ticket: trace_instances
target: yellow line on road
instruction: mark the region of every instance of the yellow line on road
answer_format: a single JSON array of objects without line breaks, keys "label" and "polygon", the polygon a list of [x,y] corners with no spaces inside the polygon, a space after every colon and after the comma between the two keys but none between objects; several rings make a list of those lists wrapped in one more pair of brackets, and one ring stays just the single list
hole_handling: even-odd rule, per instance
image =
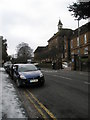
[{"label": "yellow line on road", "polygon": [[40,102],[39,101],[29,90],[27,90],[30,94],[35,101],[36,99],[36,101],[40,106],[40,107],[44,109],[50,117],[54,120],[56,120],[56,118],[44,105]]},{"label": "yellow line on road", "polygon": [[28,96],[26,92],[24,92],[25,95],[28,99],[34,106],[44,119],[46,119],[46,117],[41,110],[42,109],[39,109],[37,105],[32,101],[34,100],[31,100],[29,96]]}]

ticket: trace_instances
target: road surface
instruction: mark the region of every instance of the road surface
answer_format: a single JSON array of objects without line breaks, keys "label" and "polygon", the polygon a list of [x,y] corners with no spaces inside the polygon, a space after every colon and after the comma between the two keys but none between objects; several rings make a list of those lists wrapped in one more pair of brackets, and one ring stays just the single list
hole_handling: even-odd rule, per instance
[{"label": "road surface", "polygon": [[81,120],[81,118],[88,118],[88,88],[90,84],[88,80],[88,73],[82,72],[69,71],[59,70],[54,70],[42,69],[43,72],[45,76],[45,81],[46,79],[45,85],[41,87],[35,86],[31,87],[33,86],[27,87],[17,88],[15,82],[9,78],[14,86],[21,101],[21,102],[25,109],[27,113],[29,118],[50,118],[55,120],[56,119],[62,119],[60,120],[67,118],[77,118]]}]

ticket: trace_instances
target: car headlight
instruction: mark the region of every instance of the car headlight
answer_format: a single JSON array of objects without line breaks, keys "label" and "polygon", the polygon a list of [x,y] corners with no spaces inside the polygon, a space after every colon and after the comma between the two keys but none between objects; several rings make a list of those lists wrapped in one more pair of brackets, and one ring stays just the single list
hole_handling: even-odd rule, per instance
[{"label": "car headlight", "polygon": [[40,73],[40,77],[43,77],[43,75],[44,74]]},{"label": "car headlight", "polygon": [[26,79],[27,78],[23,75],[20,75],[21,80],[22,79]]}]

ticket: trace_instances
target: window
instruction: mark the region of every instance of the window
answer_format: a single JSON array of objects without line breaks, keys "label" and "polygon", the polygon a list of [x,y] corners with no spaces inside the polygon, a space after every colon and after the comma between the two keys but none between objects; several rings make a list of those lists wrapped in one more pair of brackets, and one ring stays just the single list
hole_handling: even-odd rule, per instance
[{"label": "window", "polygon": [[84,38],[84,42],[86,45],[87,41],[87,37],[85,33]]},{"label": "window", "polygon": [[72,50],[71,55],[74,55],[74,51],[73,52]]},{"label": "window", "polygon": [[77,46],[79,46],[79,37],[77,37]]},{"label": "window", "polygon": [[67,53],[65,53],[65,59],[67,57]]},{"label": "window", "polygon": [[80,50],[78,50],[77,53],[80,54]]},{"label": "window", "polygon": [[84,54],[88,54],[88,47],[85,47],[84,50]]},{"label": "window", "polygon": [[66,50],[66,40],[64,40],[64,46]]},{"label": "window", "polygon": [[71,40],[71,48],[73,48],[73,40]]}]

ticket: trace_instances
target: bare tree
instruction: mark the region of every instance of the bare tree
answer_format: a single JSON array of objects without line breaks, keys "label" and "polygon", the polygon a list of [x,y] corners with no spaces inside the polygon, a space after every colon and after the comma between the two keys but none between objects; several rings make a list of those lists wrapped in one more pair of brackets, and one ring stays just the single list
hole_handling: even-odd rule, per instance
[{"label": "bare tree", "polygon": [[28,47],[30,46],[26,43],[23,42],[18,45],[17,46],[17,57],[20,63],[21,62],[25,62],[26,63],[28,59],[31,59],[33,51],[31,48],[32,47]]}]

